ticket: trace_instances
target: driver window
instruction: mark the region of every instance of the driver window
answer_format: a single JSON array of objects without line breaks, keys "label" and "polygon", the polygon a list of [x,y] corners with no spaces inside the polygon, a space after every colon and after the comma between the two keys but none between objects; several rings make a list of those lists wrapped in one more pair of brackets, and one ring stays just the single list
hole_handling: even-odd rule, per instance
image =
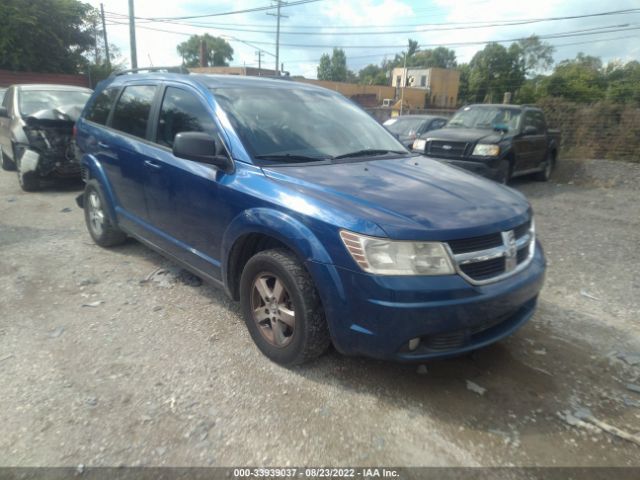
[{"label": "driver window", "polygon": [[216,130],[215,124],[209,112],[195,95],[183,89],[172,87],[167,87],[162,103],[157,130],[157,138],[156,142],[167,147],[172,148],[176,134],[182,132],[203,132],[213,134]]}]

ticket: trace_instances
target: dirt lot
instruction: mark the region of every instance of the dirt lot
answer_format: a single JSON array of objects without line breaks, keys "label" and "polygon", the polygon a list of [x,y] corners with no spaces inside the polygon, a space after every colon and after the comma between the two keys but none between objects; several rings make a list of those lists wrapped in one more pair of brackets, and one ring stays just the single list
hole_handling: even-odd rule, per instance
[{"label": "dirt lot", "polygon": [[[529,324],[508,340],[464,358],[427,363],[426,367],[377,362],[330,353],[311,365],[288,369],[271,364],[255,348],[241,320],[237,306],[215,288],[197,283],[155,253],[133,241],[111,251],[94,246],[85,230],[82,213],[74,204],[77,187],[52,187],[32,195],[21,192],[14,173],[0,172],[0,465],[191,465],[433,465],[640,465],[640,446],[591,425],[594,419],[636,435],[640,430],[640,394],[626,389],[626,383],[640,383],[640,345],[639,321],[640,297],[640,165],[611,162],[564,162],[550,184],[519,180],[514,186],[529,196],[536,212],[538,230],[550,263],[538,311]],[[588,408],[591,416],[575,419]],[[482,394],[467,380],[487,390]]]}]

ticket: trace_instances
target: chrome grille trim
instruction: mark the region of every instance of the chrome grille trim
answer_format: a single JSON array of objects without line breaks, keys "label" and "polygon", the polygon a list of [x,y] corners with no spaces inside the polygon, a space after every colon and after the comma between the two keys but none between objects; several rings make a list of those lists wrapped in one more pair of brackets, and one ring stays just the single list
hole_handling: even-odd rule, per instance
[{"label": "chrome grille trim", "polygon": [[[515,229],[509,230],[501,233],[503,245],[489,249],[457,254],[453,253],[448,243],[445,244],[447,250],[452,259],[457,273],[470,283],[474,285],[482,285],[496,282],[507,278],[518,273],[523,270],[530,264],[535,252],[535,228],[533,220],[531,220],[528,232],[523,235],[519,238],[515,238]],[[475,279],[466,274],[461,267],[473,263],[490,261],[501,257],[505,257],[505,268],[504,272],[488,279]],[[524,260],[518,263],[518,252],[526,248],[528,253]]]}]

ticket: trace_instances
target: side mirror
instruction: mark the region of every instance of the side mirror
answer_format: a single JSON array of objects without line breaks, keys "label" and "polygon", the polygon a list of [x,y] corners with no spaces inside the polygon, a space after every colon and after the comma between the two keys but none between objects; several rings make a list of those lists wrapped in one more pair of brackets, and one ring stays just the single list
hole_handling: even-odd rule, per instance
[{"label": "side mirror", "polygon": [[7,108],[3,106],[0,106],[0,117],[3,118],[9,118],[9,116]]},{"label": "side mirror", "polygon": [[529,125],[524,128],[523,133],[525,135],[534,135],[538,134],[538,129],[534,126]]},{"label": "side mirror", "polygon": [[202,132],[181,132],[176,135],[173,144],[173,155],[177,157],[193,161],[212,165],[224,171],[230,170],[231,165],[231,160],[224,155],[217,154],[216,142],[213,136]]}]

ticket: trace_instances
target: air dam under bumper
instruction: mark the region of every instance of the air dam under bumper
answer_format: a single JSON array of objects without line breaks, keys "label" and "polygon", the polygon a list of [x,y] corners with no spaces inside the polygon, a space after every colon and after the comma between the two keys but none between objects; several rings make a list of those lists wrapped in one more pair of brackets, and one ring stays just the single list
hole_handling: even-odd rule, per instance
[{"label": "air dam under bumper", "polygon": [[[473,286],[458,275],[428,277],[424,276],[378,276],[310,262],[308,266],[319,288],[335,346],[341,353],[402,361],[418,361],[459,355],[495,342],[511,334],[529,320],[534,313],[538,295],[544,281],[545,261],[541,246],[536,244],[534,258],[526,269],[502,281],[482,286]],[[420,345],[414,350],[408,350],[409,340],[420,337]]]}]

